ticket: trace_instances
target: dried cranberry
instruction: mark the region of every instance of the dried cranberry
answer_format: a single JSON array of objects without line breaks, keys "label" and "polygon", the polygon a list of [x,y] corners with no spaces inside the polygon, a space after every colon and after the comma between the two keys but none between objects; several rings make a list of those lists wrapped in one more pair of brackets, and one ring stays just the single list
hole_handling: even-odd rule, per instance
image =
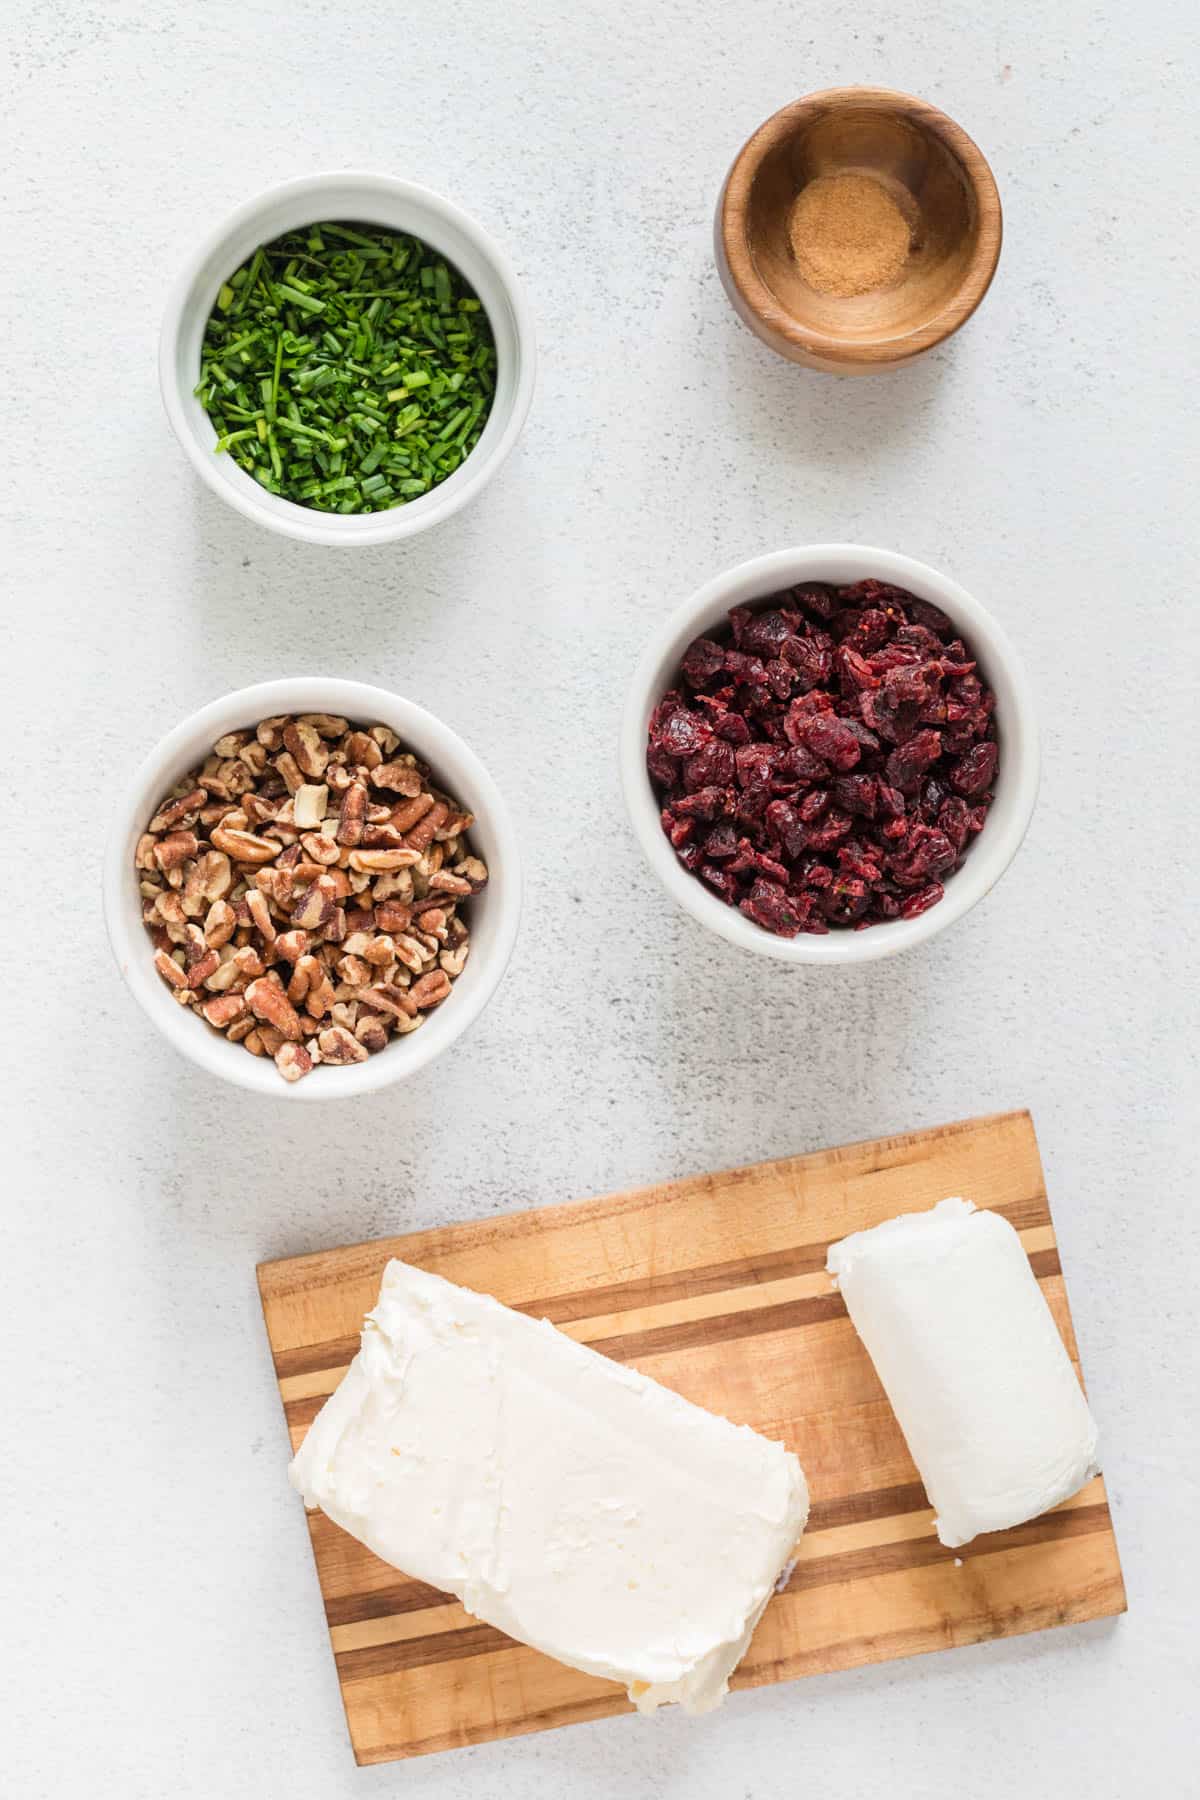
[{"label": "dried cranberry", "polygon": [[874,578],[867,578],[844,587],[839,591],[842,605],[880,606],[898,613],[898,624],[904,621],[904,608],[911,605],[913,598],[906,590]]},{"label": "dried cranberry", "polygon": [[865,657],[882,647],[888,640],[892,627],[892,622],[885,611],[878,608],[868,608],[858,615],[847,645]]},{"label": "dried cranberry", "polygon": [[814,855],[804,859],[800,866],[799,877],[806,887],[816,890],[820,890],[828,886],[834,878],[834,872],[830,865]]},{"label": "dried cranberry", "polygon": [[773,659],[766,664],[767,686],[773,697],[780,701],[787,700],[792,693],[794,677],[793,672],[788,663],[780,659]]},{"label": "dried cranberry", "polygon": [[680,797],[674,801],[674,811],[679,817],[710,821],[720,818],[732,812],[734,803],[732,790],[726,787],[710,786]]},{"label": "dried cranberry", "polygon": [[853,828],[851,816],[837,808],[830,808],[821,820],[808,830],[808,847],[814,850],[823,850],[831,848],[842,838],[848,835]]},{"label": "dried cranberry", "polygon": [[913,888],[952,869],[957,857],[956,849],[943,832],[926,824],[913,823],[899,847],[891,854],[890,869],[894,880],[900,887]]},{"label": "dried cranberry", "polygon": [[952,796],[943,802],[937,813],[937,825],[957,850],[961,854],[970,833],[970,810],[962,798]]},{"label": "dried cranberry", "polygon": [[832,714],[822,714],[804,721],[800,728],[801,740],[805,747],[828,762],[838,771],[846,772],[861,760],[862,749],[854,733],[849,730],[845,722]]},{"label": "dried cranberry", "polygon": [[725,670],[736,681],[754,687],[765,683],[765,666],[759,658],[745,654],[738,650],[730,649],[725,653]]},{"label": "dried cranberry", "polygon": [[757,833],[764,817],[766,808],[771,798],[769,785],[743,791],[737,801],[734,815],[740,830]]},{"label": "dried cranberry", "polygon": [[[769,803],[764,816],[767,828],[788,859],[795,861],[804,849],[806,837],[805,825],[796,807],[786,800],[776,799]],[[785,879],[790,871],[784,870]]]},{"label": "dried cranberry", "polygon": [[829,774],[828,766],[802,744],[796,744],[785,753],[780,765],[779,773],[795,785],[805,786],[826,780]]},{"label": "dried cranberry", "polygon": [[941,883],[934,882],[916,892],[907,896],[899,907],[899,916],[904,919],[910,919],[918,916],[940,901],[944,895],[944,889]]},{"label": "dried cranberry", "polygon": [[703,747],[711,738],[711,728],[703,718],[680,706],[664,720],[658,732],[658,746],[669,754],[678,757],[690,756]]},{"label": "dried cranberry", "polygon": [[843,694],[852,695],[869,688],[879,687],[879,672],[856,649],[843,644],[836,652],[835,663]]},{"label": "dried cranberry", "polygon": [[710,861],[725,860],[735,855],[738,845],[737,831],[729,821],[722,821],[714,826],[705,840],[705,850]]},{"label": "dried cranberry", "polygon": [[864,750],[875,751],[880,749],[880,739],[864,725],[860,719],[848,715],[843,722]]},{"label": "dried cranberry", "polygon": [[752,743],[736,748],[735,761],[737,781],[743,789],[766,788],[780,757],[780,752],[770,744]]},{"label": "dried cranberry", "polygon": [[943,732],[943,749],[948,757],[963,757],[983,738],[987,728],[987,721],[980,711],[966,713],[962,719],[955,723],[948,723]]},{"label": "dried cranberry", "polygon": [[795,633],[795,614],[791,623],[780,610],[771,609],[752,614],[745,624],[738,640],[739,647],[766,660],[780,656],[785,643]]},{"label": "dried cranberry", "polygon": [[877,808],[880,818],[888,820],[902,820],[906,811],[906,805],[903,793],[897,788],[880,779],[877,792]]},{"label": "dried cranberry", "polygon": [[726,712],[714,725],[714,731],[719,738],[736,746],[750,743],[752,736],[752,731],[746,719],[738,713]]},{"label": "dried cranberry", "polygon": [[838,600],[834,590],[828,583],[813,582],[798,585],[789,590],[788,597],[793,603],[802,607],[818,619],[828,620],[838,608]]},{"label": "dried cranberry", "polygon": [[961,796],[974,797],[982,793],[992,785],[998,762],[998,746],[993,742],[985,742],[968,751],[950,772],[950,784]]},{"label": "dried cranberry", "polygon": [[752,608],[745,606],[740,606],[729,609],[728,622],[733,644],[738,650],[742,646],[744,634],[754,615]]},{"label": "dried cranberry", "polygon": [[886,769],[888,783],[907,794],[915,792],[923,774],[937,759],[941,752],[942,740],[937,731],[927,730],[918,734],[892,752],[887,758]]},{"label": "dried cranberry", "polygon": [[700,687],[710,682],[724,671],[724,648],[709,637],[701,636],[692,643],[685,652],[681,664],[681,672],[693,687]]},{"label": "dried cranberry", "polygon": [[917,647],[902,645],[894,640],[872,654],[867,660],[868,667],[876,677],[880,678],[893,669],[915,666],[927,660]]},{"label": "dried cranberry", "polygon": [[848,840],[837,847],[838,868],[842,873],[863,878],[873,889],[883,877],[882,863],[869,854],[866,847],[856,840]]},{"label": "dried cranberry", "polygon": [[894,710],[905,704],[911,704],[919,709],[925,706],[938,692],[942,678],[939,666],[934,661],[913,665],[904,665],[890,669],[884,677],[882,683],[883,693],[888,703]]},{"label": "dried cranberry", "polygon": [[943,644],[941,639],[925,625],[917,624],[906,624],[899,627],[895,633],[894,644],[900,646],[911,647],[927,658],[940,656],[943,652]]},{"label": "dried cranberry", "polygon": [[920,797],[920,813],[927,822],[934,822],[942,805],[948,797],[947,789],[934,773],[922,785]]},{"label": "dried cranberry", "polygon": [[707,744],[687,760],[683,768],[683,784],[686,791],[690,793],[711,786],[727,787],[733,783],[735,774],[735,755],[732,746],[724,742],[714,741]]},{"label": "dried cranberry", "polygon": [[692,641],[680,662],[683,687],[662,696],[647,732],[647,770],[663,804],[662,826],[681,862],[723,899],[769,930],[787,935],[867,928],[881,921],[915,917],[942,898],[943,885],[986,820],[1000,758],[992,723],[995,699],[976,667],[974,656],[938,608],[887,583],[868,580],[843,587],[807,583],[731,612],[728,623]]},{"label": "dried cranberry", "polygon": [[860,878],[842,874],[834,880],[821,896],[821,908],[827,918],[832,922],[843,924],[851,923],[865,912],[870,901],[870,893],[866,882]]},{"label": "dried cranberry", "polygon": [[792,638],[782,647],[782,659],[793,672],[794,691],[803,693],[828,681],[834,664],[832,650],[816,636]]},{"label": "dried cranberry", "polygon": [[912,735],[918,721],[918,707],[911,703],[896,704],[881,690],[876,691],[864,690],[859,697],[861,716],[866,726],[883,738],[895,743],[905,742]]},{"label": "dried cranberry", "polygon": [[693,836],[695,828],[694,821],[687,819],[677,819],[671,808],[664,808],[660,816],[663,830],[674,847],[678,848]]},{"label": "dried cranberry", "polygon": [[839,805],[850,814],[872,819],[876,814],[878,781],[875,776],[861,774],[837,776],[832,784],[833,793]]},{"label": "dried cranberry", "polygon": [[651,741],[647,749],[647,769],[652,779],[664,786],[671,786],[677,778],[676,760],[659,744]]},{"label": "dried cranberry", "polygon": [[740,890],[737,878],[726,869],[717,864],[709,862],[701,864],[699,871],[701,878],[712,888],[730,905],[735,904]]},{"label": "dried cranberry", "polygon": [[747,897],[740,902],[740,910],[758,924],[780,936],[789,937],[796,936],[801,927],[801,918],[793,902],[784,888],[776,883],[761,878],[755,880]]},{"label": "dried cranberry", "polygon": [[925,626],[933,633],[943,636],[952,630],[951,621],[939,608],[923,600],[909,596],[907,604],[912,622]]}]

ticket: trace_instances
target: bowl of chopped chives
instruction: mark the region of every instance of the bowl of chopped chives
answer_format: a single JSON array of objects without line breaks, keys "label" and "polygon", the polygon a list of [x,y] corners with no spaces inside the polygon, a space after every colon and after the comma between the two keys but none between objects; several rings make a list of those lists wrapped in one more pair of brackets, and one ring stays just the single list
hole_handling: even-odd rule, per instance
[{"label": "bowl of chopped chives", "polygon": [[532,396],[536,355],[531,314],[509,260],[477,223],[455,205],[421,186],[379,174],[348,172],[303,177],[280,185],[241,206],[202,242],[171,291],[160,336],[159,374],[166,413],[183,449],[205,483],[246,517],[292,538],[332,545],[378,544],[410,537],[457,512],[497,471],[520,434]]}]

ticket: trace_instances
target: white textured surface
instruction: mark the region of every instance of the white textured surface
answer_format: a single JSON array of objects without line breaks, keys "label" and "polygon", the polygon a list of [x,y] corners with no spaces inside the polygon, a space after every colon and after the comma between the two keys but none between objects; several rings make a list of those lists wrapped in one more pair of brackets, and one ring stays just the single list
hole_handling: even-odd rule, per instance
[{"label": "white textured surface", "polygon": [[[831,1800],[944,1795],[969,1778],[972,1798],[1186,1792],[1194,1777],[1198,1221],[1187,1109],[1194,1099],[1195,566],[1195,405],[1194,8],[1175,2],[836,0],[545,6],[462,0],[452,7],[9,1],[3,90],[7,770],[6,849],[45,858],[32,891],[23,861],[7,876],[7,1191],[3,1318],[8,1422],[1,1475],[6,1659],[0,1785],[15,1797],[502,1800],[766,1800],[806,1782]],[[253,1286],[254,1260],[1027,1102],[1035,1109],[1132,1599],[1127,1619],[739,1696],[712,1719],[617,1720],[382,1770],[353,1770]],[[218,690],[315,664],[397,688],[438,710],[480,750],[513,802],[529,861],[528,916],[509,979],[470,1038],[405,1091],[304,1115],[213,1086],[162,1048],[120,986],[102,937],[97,869],[109,795],[151,740]],[[795,972],[738,955],[675,914],[642,865],[620,812],[613,745],[626,676],[650,622],[720,566],[789,540],[876,540],[944,565],[997,611],[1025,653],[1043,706],[1046,776],[1029,843],[995,894],[930,950],[859,971]],[[496,231],[530,284],[544,347],[541,384],[523,446],[476,506],[412,547],[338,554],[270,539],[203,493],[166,431],[153,380],[163,289],[200,229],[254,189],[305,168],[373,164],[445,189]],[[956,343],[902,374],[845,385],[782,365],[732,320],[709,260],[710,211],[725,165],[754,124],[805,88],[856,78],[909,88],[945,105],[990,153],[1006,206],[1007,242],[993,294]]]}]

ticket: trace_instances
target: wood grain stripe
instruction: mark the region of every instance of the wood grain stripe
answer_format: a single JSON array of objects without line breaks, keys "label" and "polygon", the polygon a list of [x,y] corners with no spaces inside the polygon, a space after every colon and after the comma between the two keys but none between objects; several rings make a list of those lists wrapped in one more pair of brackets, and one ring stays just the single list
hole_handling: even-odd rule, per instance
[{"label": "wood grain stripe", "polygon": [[[783,1592],[793,1594],[834,1584],[874,1579],[908,1569],[961,1561],[965,1568],[971,1560],[1109,1530],[1109,1507],[1103,1503],[1056,1512],[1004,1532],[985,1535],[959,1550],[946,1548],[933,1536],[904,1539],[798,1562]],[[456,1628],[335,1653],[340,1679],[351,1682],[440,1662],[488,1654],[512,1647],[515,1641],[497,1629],[479,1622]]]},{"label": "wood grain stripe", "polygon": [[[830,1240],[820,1240],[791,1249],[744,1257],[694,1270],[645,1278],[538,1300],[512,1302],[512,1310],[564,1325],[608,1313],[614,1314],[696,1298],[743,1286],[768,1285],[776,1280],[824,1272]],[[279,1380],[347,1365],[358,1349],[358,1332],[317,1343],[274,1352],[275,1371]],[[990,1209],[1003,1215],[1022,1234],[1050,1225],[1049,1212],[1044,1193]]]},{"label": "wood grain stripe", "polygon": [[[806,1327],[847,1317],[844,1303],[836,1291],[776,1305],[741,1309],[726,1314],[708,1315],[640,1332],[597,1339],[577,1338],[602,1356],[624,1363],[685,1351],[701,1344],[708,1346]],[[291,1378],[284,1396],[284,1411],[290,1427],[308,1427],[347,1370],[348,1364]],[[1062,1274],[1057,1247],[1035,1250],[1028,1258],[1039,1282]],[[357,1352],[358,1340],[350,1340],[350,1354]],[[311,1384],[313,1392],[304,1391]]]}]

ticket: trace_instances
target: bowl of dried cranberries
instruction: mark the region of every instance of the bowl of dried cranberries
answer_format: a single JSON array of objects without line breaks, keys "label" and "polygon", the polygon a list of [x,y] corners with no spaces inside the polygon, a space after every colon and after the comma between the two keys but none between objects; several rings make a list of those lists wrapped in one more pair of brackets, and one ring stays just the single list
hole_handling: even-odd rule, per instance
[{"label": "bowl of dried cranberries", "polygon": [[742,947],[791,962],[846,963],[880,959],[923,942],[959,918],[992,888],[1019,849],[1035,805],[1039,774],[1038,729],[1026,676],[1006,635],[979,602],[937,570],[895,553],[850,544],[782,550],[744,563],[713,579],[665,621],[636,666],[622,729],[622,779],[634,832],[665,887],[694,918]]}]

